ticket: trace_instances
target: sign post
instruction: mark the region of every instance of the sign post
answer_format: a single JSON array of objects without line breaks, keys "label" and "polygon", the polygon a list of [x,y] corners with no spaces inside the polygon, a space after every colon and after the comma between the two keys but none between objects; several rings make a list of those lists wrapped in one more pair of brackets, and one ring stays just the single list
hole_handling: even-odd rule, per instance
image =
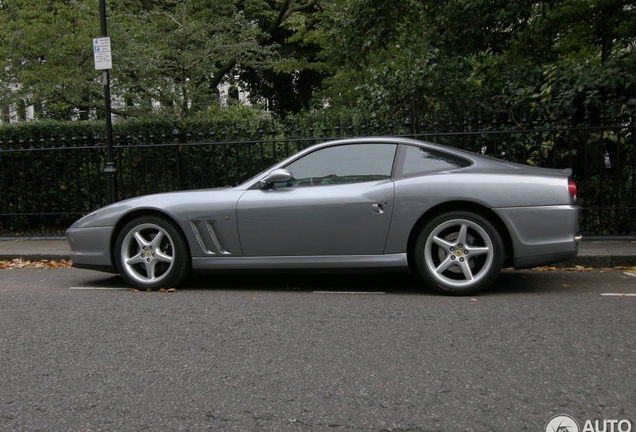
[{"label": "sign post", "polygon": [[108,205],[117,201],[116,184],[115,180],[116,170],[114,162],[112,135],[112,119],[111,108],[110,79],[109,72],[112,67],[111,47],[110,40],[107,34],[106,7],[105,0],[99,0],[99,7],[101,31],[102,37],[93,39],[93,50],[96,70],[102,70],[102,81],[104,89],[106,128],[106,141],[107,151],[105,167],[103,171],[105,175],[106,183],[106,192]]}]

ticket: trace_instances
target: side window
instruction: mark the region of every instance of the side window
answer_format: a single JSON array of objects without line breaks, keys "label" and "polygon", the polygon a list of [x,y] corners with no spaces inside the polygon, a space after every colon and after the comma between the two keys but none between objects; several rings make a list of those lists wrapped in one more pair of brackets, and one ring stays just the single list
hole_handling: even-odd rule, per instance
[{"label": "side window", "polygon": [[364,182],[381,180],[390,178],[397,145],[393,144],[351,144],[324,148],[311,153],[284,167],[294,175],[293,179],[288,182],[275,184],[275,188],[318,186]]},{"label": "side window", "polygon": [[405,152],[403,166],[400,174],[404,176],[412,174],[425,172],[429,171],[444,170],[465,167],[471,165],[471,162],[463,158],[442,152],[430,149],[408,145]]}]

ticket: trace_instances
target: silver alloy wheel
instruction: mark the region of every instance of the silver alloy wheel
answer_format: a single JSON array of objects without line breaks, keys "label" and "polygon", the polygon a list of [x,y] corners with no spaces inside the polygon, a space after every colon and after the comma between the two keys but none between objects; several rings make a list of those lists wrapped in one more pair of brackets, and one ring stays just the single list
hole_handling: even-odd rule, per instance
[{"label": "silver alloy wheel", "polygon": [[424,259],[426,267],[431,276],[443,284],[455,288],[467,288],[476,284],[487,275],[494,262],[494,246],[489,234],[482,226],[470,220],[464,219],[450,219],[436,226],[427,237],[424,249]]},{"label": "silver alloy wheel", "polygon": [[169,275],[175,259],[174,244],[173,240],[167,231],[159,225],[151,223],[144,223],[136,226],[127,233],[122,242],[122,246],[120,250],[121,261],[124,265],[124,270],[129,277],[142,284],[159,283]]}]

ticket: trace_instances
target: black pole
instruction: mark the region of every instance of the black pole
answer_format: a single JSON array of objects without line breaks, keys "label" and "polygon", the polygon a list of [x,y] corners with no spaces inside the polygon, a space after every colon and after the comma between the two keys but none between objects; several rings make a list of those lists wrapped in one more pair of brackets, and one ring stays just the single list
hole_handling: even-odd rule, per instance
[{"label": "black pole", "polygon": [[[112,131],[111,99],[110,90],[110,77],[109,70],[105,68],[102,72],[104,90],[106,125],[106,141],[107,151],[105,167],[103,171],[105,175],[106,183],[107,204],[111,204],[117,201],[116,186],[115,180],[116,178],[116,170],[114,162],[113,150]],[[106,0],[99,0],[99,6],[101,33],[101,37],[107,37]]]}]

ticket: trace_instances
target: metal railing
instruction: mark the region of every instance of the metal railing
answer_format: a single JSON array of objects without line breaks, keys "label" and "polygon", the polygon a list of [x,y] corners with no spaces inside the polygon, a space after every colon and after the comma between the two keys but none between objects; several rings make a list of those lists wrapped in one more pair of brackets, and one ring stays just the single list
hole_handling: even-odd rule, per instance
[{"label": "metal railing", "polygon": [[[148,133],[115,137],[116,182],[118,199],[168,191],[217,187],[235,184],[252,176],[279,160],[311,144],[343,136],[380,135],[404,135],[440,143],[517,162],[555,168],[573,168],[583,212],[583,232],[589,236],[636,236],[636,141],[634,120],[622,124],[607,126],[571,126],[540,128],[506,124],[463,123],[431,126],[402,123],[368,126],[312,125],[308,128],[293,127],[284,130],[254,131],[249,127],[206,131],[177,127],[169,134]],[[0,237],[32,237],[61,236],[69,225],[84,214],[106,204],[103,170],[106,150],[102,135],[90,136],[52,136],[0,141]]]}]

